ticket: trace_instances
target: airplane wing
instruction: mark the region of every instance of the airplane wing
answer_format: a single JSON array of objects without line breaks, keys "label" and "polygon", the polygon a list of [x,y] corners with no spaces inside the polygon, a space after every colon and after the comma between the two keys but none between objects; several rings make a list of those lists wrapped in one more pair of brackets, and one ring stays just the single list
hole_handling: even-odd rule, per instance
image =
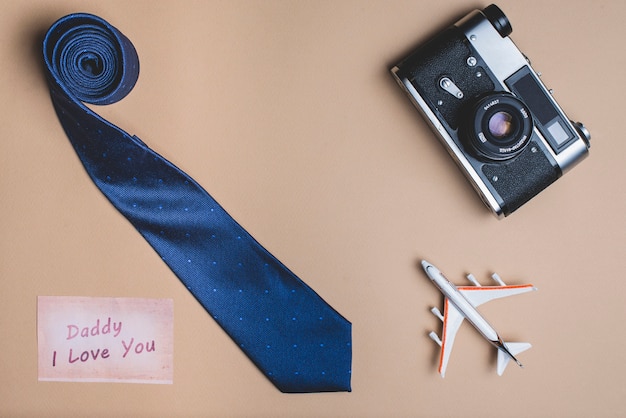
[{"label": "airplane wing", "polygon": [[462,286],[457,288],[470,303],[475,307],[477,307],[492,300],[528,292],[535,290],[535,287],[531,284],[526,284],[524,285],[512,285],[490,286]]},{"label": "airplane wing", "polygon": [[452,349],[456,334],[465,317],[457,310],[457,308],[449,302],[448,298],[445,298],[444,304],[443,323],[443,327],[442,336],[440,342],[441,349],[439,366],[438,370],[442,377],[444,377],[448,362]]}]

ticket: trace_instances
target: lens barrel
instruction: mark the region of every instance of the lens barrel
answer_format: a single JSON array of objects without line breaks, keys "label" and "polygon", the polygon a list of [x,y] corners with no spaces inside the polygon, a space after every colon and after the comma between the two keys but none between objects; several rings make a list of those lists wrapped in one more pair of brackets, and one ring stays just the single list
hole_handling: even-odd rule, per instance
[{"label": "lens barrel", "polygon": [[501,92],[485,96],[476,101],[468,110],[466,122],[461,133],[464,138],[476,156],[484,160],[493,160],[500,161],[512,158],[519,154],[528,144],[532,135],[533,123],[530,112],[524,103],[508,93]]}]

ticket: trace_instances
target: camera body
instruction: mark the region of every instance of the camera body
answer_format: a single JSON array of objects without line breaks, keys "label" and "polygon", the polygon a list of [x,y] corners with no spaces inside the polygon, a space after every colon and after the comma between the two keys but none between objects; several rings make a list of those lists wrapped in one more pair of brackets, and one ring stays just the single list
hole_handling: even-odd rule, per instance
[{"label": "camera body", "polygon": [[475,10],[419,47],[391,70],[394,77],[426,119],[485,203],[497,217],[507,216],[540,192],[588,155],[590,135],[581,123],[571,123],[531,66],[528,60],[509,38],[512,28],[507,18],[497,6],[491,5],[482,10]]}]

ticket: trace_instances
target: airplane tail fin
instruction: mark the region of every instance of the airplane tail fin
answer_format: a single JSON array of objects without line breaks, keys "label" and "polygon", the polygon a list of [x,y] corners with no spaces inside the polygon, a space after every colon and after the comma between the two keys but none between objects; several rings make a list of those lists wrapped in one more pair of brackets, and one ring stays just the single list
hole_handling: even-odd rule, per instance
[{"label": "airplane tail fin", "polygon": [[[501,376],[508,364],[512,357],[510,356],[502,350],[498,350],[497,367],[497,372],[499,376]],[[519,342],[517,343],[506,343],[504,344],[509,352],[514,356],[530,348],[532,344],[524,342]]]}]

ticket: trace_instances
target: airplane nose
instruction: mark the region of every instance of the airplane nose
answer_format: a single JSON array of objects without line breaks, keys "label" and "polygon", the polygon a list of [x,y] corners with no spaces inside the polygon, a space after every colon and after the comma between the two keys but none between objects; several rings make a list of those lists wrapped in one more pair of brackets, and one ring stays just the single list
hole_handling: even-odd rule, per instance
[{"label": "airplane nose", "polygon": [[421,264],[425,271],[426,269],[427,271],[427,268],[431,266],[431,264],[425,260],[423,260],[422,259]]}]

